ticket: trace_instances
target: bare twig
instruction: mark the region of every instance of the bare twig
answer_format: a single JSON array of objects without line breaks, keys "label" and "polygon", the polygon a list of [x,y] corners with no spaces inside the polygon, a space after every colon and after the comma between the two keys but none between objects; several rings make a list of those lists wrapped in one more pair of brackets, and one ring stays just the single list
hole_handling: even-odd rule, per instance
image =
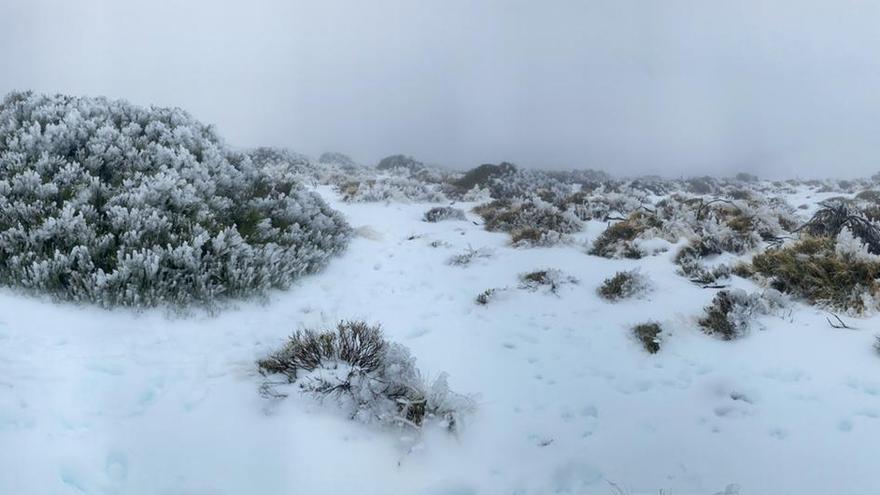
[{"label": "bare twig", "polygon": [[854,330],[855,328],[848,325],[836,314],[830,312],[830,315],[837,321],[833,321],[826,316],[826,320],[832,328],[839,329],[847,329]]}]

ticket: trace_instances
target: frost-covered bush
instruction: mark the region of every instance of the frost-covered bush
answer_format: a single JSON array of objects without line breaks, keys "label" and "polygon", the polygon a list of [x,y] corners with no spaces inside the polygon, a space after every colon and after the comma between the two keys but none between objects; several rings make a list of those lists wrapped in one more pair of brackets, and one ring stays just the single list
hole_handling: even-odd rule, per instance
[{"label": "frost-covered bush", "polygon": [[338,153],[323,153],[316,162],[305,155],[281,148],[260,147],[245,152],[257,168],[278,168],[287,170],[294,175],[296,179],[311,185],[325,184],[337,186],[349,182],[352,177],[359,177],[369,173],[375,175],[375,171],[359,165],[345,155]]},{"label": "frost-covered bush", "polygon": [[422,180],[400,175],[385,175],[361,180],[350,181],[338,186],[337,190],[341,193],[344,201],[351,202],[379,202],[402,201],[432,202],[434,203],[447,201],[446,197],[442,192],[438,185],[429,183]]},{"label": "frost-covered bush", "polygon": [[707,256],[721,253],[714,250],[711,245],[704,243],[702,239],[695,239],[681,249],[674,258],[674,262],[679,268],[678,272],[696,284],[705,285],[713,284],[730,276],[732,272],[728,265],[719,265],[712,267],[707,266],[702,260]]},{"label": "frost-covered bush", "polygon": [[784,203],[772,199],[731,201],[719,199],[706,201],[701,198],[684,198],[677,196],[671,196],[658,202],[655,214],[663,221],[663,235],[671,241],[680,237],[695,239],[699,242],[701,257],[727,252],[741,254],[759,247],[764,242],[774,241],[787,232],[794,229],[796,222],[791,207]]},{"label": "frost-covered bush", "polygon": [[763,293],[754,293],[750,294],[741,289],[720,290],[713,299],[710,305],[705,308],[703,317],[698,320],[699,325],[706,334],[717,336],[724,340],[732,340],[744,336],[748,331],[754,318],[759,315],[769,314],[774,310],[784,306],[784,301],[781,294],[771,289]]},{"label": "frost-covered bush", "polygon": [[847,201],[827,201],[820,204],[820,208],[807,223],[802,226],[799,230],[809,235],[818,236],[836,237],[845,229],[867,246],[867,250],[872,254],[880,254],[880,227],[862,214],[854,205]]},{"label": "frost-covered bush", "polygon": [[603,281],[603,283],[597,288],[597,292],[600,297],[610,301],[615,301],[642,296],[651,290],[651,283],[647,276],[641,273],[637,268],[633,270],[619,272]]},{"label": "frost-covered bush", "polygon": [[358,166],[356,162],[348,156],[342,153],[336,152],[323,152],[318,159],[318,163],[329,165],[338,165],[348,169],[356,169]]},{"label": "frost-covered bush", "polygon": [[511,233],[513,245],[550,245],[565,240],[565,235],[579,231],[582,227],[581,223],[574,215],[561,211],[552,204],[537,198],[529,198],[520,200],[496,200],[475,208],[474,212],[480,215],[484,221],[484,229],[491,231],[498,231]]},{"label": "frost-covered bush", "polygon": [[445,207],[435,207],[430,209],[424,214],[423,219],[424,221],[433,223],[448,220],[466,220],[465,212],[460,209],[447,206]]},{"label": "frost-covered bush", "polygon": [[[577,184],[559,179],[559,174],[545,171],[516,169],[514,165],[506,163],[497,166],[494,176],[488,178],[479,186],[487,188],[494,199],[513,200],[524,198],[536,197],[548,202],[554,202],[580,189]],[[482,169],[481,174],[486,172]]]},{"label": "frost-covered bush", "polygon": [[2,284],[73,301],[89,301],[104,305],[148,306],[167,304],[211,303],[217,298],[242,297],[289,286],[294,279],[318,269],[345,246],[351,231],[341,216],[296,181],[296,171],[285,165],[257,167],[248,155],[229,151],[211,127],[203,125],[179,109],[137,107],[120,100],[12,93],[0,103],[0,280]]},{"label": "frost-covered bush", "polygon": [[771,287],[781,292],[806,300],[810,303],[855,313],[876,309],[880,285],[877,281],[880,276],[880,258],[869,253],[867,246],[855,247],[853,236],[841,233],[845,241],[840,244],[832,237],[806,237],[787,246],[756,255],[752,260],[752,271]]},{"label": "frost-covered bush", "polygon": [[[301,391],[321,398],[332,397],[354,419],[364,422],[420,428],[428,421],[438,421],[451,431],[455,431],[461,415],[473,406],[470,400],[449,390],[445,373],[430,383],[423,378],[407,348],[401,345],[387,341],[383,336],[379,326],[372,326],[360,321],[342,321],[335,329],[320,332],[308,330],[294,333],[279,351],[258,362],[259,371],[267,376],[283,375],[288,383],[296,384]],[[266,382],[263,391],[274,396],[283,395],[272,383]]]},{"label": "frost-covered bush", "polygon": [[536,291],[541,288],[546,288],[547,292],[557,295],[558,289],[564,285],[577,283],[577,279],[573,277],[566,275],[560,270],[556,269],[544,269],[522,274],[519,276],[520,280],[519,288],[531,291]]},{"label": "frost-covered bush", "polygon": [[717,181],[711,177],[706,176],[702,177],[695,177],[687,180],[686,182],[688,191],[697,194],[710,194],[716,191]]},{"label": "frost-covered bush", "polygon": [[633,335],[647,352],[653,354],[657,353],[660,349],[661,342],[662,328],[657,322],[650,322],[636,325],[632,330]]},{"label": "frost-covered bush", "polygon": [[735,178],[737,181],[749,183],[754,183],[759,181],[759,179],[756,175],[743,172],[735,174]]},{"label": "frost-covered bush", "polygon": [[491,186],[495,180],[503,181],[506,176],[516,173],[516,167],[512,164],[504,162],[498,165],[490,164],[483,164],[467,172],[459,179],[453,182],[454,186],[463,191],[467,191],[476,187],[482,188]]},{"label": "frost-covered bush", "polygon": [[293,173],[304,176],[312,176],[315,166],[307,156],[286,149],[266,147],[258,147],[247,152],[248,156],[256,167],[265,168],[281,169],[289,173]]},{"label": "frost-covered bush", "polygon": [[653,215],[635,212],[626,219],[612,224],[603,231],[594,241],[588,254],[610,258],[622,258],[637,259],[643,257],[644,253],[634,242],[639,235],[651,228],[659,228],[663,224]]},{"label": "frost-covered bush", "polygon": [[409,172],[415,172],[425,167],[422,162],[416,160],[412,157],[403,155],[392,155],[384,158],[376,165],[376,169],[381,170],[386,170],[403,169]]},{"label": "frost-covered bush", "polygon": [[559,209],[569,211],[581,220],[598,220],[605,221],[614,216],[628,216],[643,207],[647,199],[637,190],[633,189],[623,192],[611,191],[607,192],[603,189],[590,193],[579,191],[569,195],[558,202]]}]

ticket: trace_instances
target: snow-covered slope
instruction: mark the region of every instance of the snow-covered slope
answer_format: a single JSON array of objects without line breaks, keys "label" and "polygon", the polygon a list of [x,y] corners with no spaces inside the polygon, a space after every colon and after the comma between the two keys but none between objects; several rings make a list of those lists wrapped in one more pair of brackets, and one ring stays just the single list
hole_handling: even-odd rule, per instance
[{"label": "snow-covered slope", "polygon": [[[830,329],[822,312],[799,304],[779,316],[762,316],[748,337],[727,343],[702,334],[694,322],[714,294],[675,274],[673,251],[640,260],[612,260],[587,255],[580,242],[551,248],[513,249],[507,235],[486,232],[470,221],[421,222],[427,204],[346,204],[325,188],[322,193],[360,232],[346,253],[320,274],[304,278],[289,292],[273,294],[270,304],[242,304],[213,317],[168,318],[159,310],[139,314],[52,304],[3,291],[0,295],[0,493],[19,494],[429,494],[433,495],[570,493],[775,494],[870,494],[880,492],[875,458],[880,438],[880,359],[870,348],[879,319],[854,320],[855,331]],[[475,396],[478,407],[455,436],[429,429],[415,439],[411,431],[378,429],[348,420],[329,403],[298,395],[276,402],[260,396],[255,361],[276,348],[294,329],[326,326],[351,317],[382,324],[387,337],[408,346],[429,376],[448,371],[452,389]],[[615,272],[636,267],[653,280],[653,291],[642,299],[610,303],[596,296],[596,287]],[[519,273],[553,267],[579,279],[554,294],[517,289]],[[660,322],[666,331],[659,354],[648,355],[631,336],[630,326],[650,320]],[[494,254],[463,267],[446,264],[448,258],[469,248],[490,248]],[[484,307],[473,302],[480,291],[509,286]],[[593,221],[575,241],[595,238],[605,226]]]}]

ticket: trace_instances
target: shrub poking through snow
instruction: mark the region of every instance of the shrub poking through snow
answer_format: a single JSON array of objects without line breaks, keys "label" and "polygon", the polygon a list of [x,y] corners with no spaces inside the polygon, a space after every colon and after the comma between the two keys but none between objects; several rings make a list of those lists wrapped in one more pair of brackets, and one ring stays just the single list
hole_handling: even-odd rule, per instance
[{"label": "shrub poking through snow", "polygon": [[880,354],[880,334],[879,334],[875,336],[875,341],[873,347],[876,353]]},{"label": "shrub poking through snow", "polygon": [[484,221],[484,228],[489,231],[497,231],[512,233],[512,241],[516,246],[535,245],[551,245],[563,241],[566,235],[579,231],[581,227],[580,221],[572,214],[561,211],[555,206],[538,198],[532,198],[524,200],[511,200],[505,199],[493,201],[475,208],[474,212],[480,215]]},{"label": "shrub poking through snow", "polygon": [[89,301],[105,306],[136,306],[211,304],[218,298],[245,297],[288,286],[300,276],[317,270],[346,246],[351,231],[341,216],[297,181],[295,166],[280,160],[258,167],[249,155],[228,150],[212,129],[178,109],[140,108],[124,102],[105,99],[11,93],[0,104],[0,284],[71,301]]},{"label": "shrub poking through snow", "polygon": [[436,207],[432,208],[425,213],[423,217],[423,221],[433,223],[446,220],[466,220],[465,212],[460,209],[446,206],[447,207]]},{"label": "shrub poking through snow", "polygon": [[616,274],[608,278],[598,287],[597,292],[602,298],[611,301],[616,301],[633,297],[637,297],[646,293],[650,290],[650,282],[647,276],[643,275],[638,269],[618,272]]},{"label": "shrub poking through snow", "polygon": [[467,266],[477,259],[481,259],[490,258],[492,255],[492,251],[488,248],[482,247],[484,248],[474,249],[469,247],[464,253],[458,254],[451,257],[447,262],[449,264],[455,266]]},{"label": "shrub poking through snow", "polygon": [[561,270],[553,269],[545,269],[522,274],[520,276],[520,288],[532,291],[536,291],[540,288],[546,288],[549,293],[557,294],[559,288],[564,285],[577,283],[577,279],[573,277],[565,275]]},{"label": "shrub poking through snow", "polygon": [[701,240],[697,239],[682,248],[676,255],[674,263],[679,266],[679,273],[688,278],[691,282],[701,285],[710,285],[715,284],[722,280],[729,278],[732,270],[726,265],[720,265],[713,267],[708,267],[702,260],[703,256],[714,254],[718,254],[711,251]]},{"label": "shrub poking through snow", "polygon": [[634,336],[642,345],[645,350],[652,354],[657,353],[660,349],[662,329],[658,323],[650,322],[636,325],[632,330]]},{"label": "shrub poking through snow", "polygon": [[716,335],[725,340],[732,340],[743,335],[747,329],[751,312],[746,302],[746,295],[739,291],[722,290],[716,294],[710,305],[705,308],[705,315],[697,322],[709,335]]},{"label": "shrub poking through snow", "polygon": [[[288,383],[296,384],[301,391],[321,398],[332,397],[344,408],[351,418],[362,421],[419,428],[431,419],[439,421],[454,432],[462,414],[472,407],[470,400],[449,390],[443,373],[431,384],[425,382],[415,364],[415,360],[404,346],[386,341],[379,327],[359,321],[343,321],[333,330],[319,332],[307,330],[294,333],[281,350],[258,362],[259,371],[265,375],[283,375]],[[265,390],[278,396],[276,390],[267,382]]]},{"label": "shrub poking through snow", "polygon": [[480,305],[487,305],[496,295],[497,289],[493,288],[489,288],[479,294],[476,298],[476,303]]},{"label": "shrub poking through snow", "polygon": [[876,307],[875,299],[880,289],[877,280],[880,275],[880,258],[870,254],[865,246],[855,251],[851,243],[837,243],[833,237],[806,237],[790,245],[755,255],[752,260],[752,268],[754,272],[764,278],[770,287],[811,303],[858,314]]},{"label": "shrub poking through snow", "polygon": [[661,226],[662,222],[652,215],[639,212],[635,212],[626,219],[612,224],[603,231],[592,244],[589,254],[610,258],[622,258],[637,259],[643,257],[643,253],[632,241],[649,228]]},{"label": "shrub poking through snow", "polygon": [[782,295],[775,291],[768,291],[763,294],[757,293],[750,294],[741,289],[720,290],[704,310],[704,316],[698,320],[698,324],[707,334],[716,336],[724,340],[732,340],[744,336],[748,331],[754,318],[759,315],[768,314],[773,310],[784,306]]}]

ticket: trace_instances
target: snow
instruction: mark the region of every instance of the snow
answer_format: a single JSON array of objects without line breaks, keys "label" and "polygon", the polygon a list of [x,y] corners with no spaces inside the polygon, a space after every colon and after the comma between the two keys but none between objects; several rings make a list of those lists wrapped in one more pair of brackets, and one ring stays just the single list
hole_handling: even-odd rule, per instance
[{"label": "snow", "polygon": [[[54,304],[3,290],[0,300],[0,493],[71,494],[238,494],[242,493],[363,494],[591,494],[626,493],[739,494],[867,494],[880,492],[875,460],[880,433],[880,359],[871,348],[880,317],[848,321],[860,330],[831,330],[822,311],[798,304],[781,316],[764,316],[746,337],[729,343],[702,334],[694,323],[717,291],[696,286],[675,273],[674,248],[640,260],[616,260],[587,255],[582,242],[596,237],[606,225],[592,221],[566,245],[521,249],[509,247],[507,234],[486,232],[472,222],[422,222],[427,203],[345,203],[326,186],[319,191],[357,230],[349,249],[320,273],[302,278],[289,291],[273,294],[268,304],[243,303],[212,316],[170,317],[160,309],[143,312]],[[448,371],[450,389],[475,397],[477,405],[456,436],[434,428],[422,432],[372,427],[351,421],[332,405],[302,394],[275,401],[261,396],[255,362],[277,348],[295,328],[322,327],[352,317],[382,324],[387,338],[407,346],[429,378]],[[651,279],[655,290],[640,299],[608,303],[594,292],[606,277],[635,267]],[[517,289],[520,273],[555,268],[579,281],[560,286],[556,294]],[[661,352],[651,356],[630,336],[629,327],[648,320],[660,322],[665,330]],[[451,266],[446,260],[471,248],[492,251],[464,266]],[[484,306],[474,303],[479,292],[492,288],[508,288]],[[761,289],[737,278],[734,284],[751,292]],[[454,205],[468,212],[474,203]],[[799,205],[801,191],[788,200]]]}]

